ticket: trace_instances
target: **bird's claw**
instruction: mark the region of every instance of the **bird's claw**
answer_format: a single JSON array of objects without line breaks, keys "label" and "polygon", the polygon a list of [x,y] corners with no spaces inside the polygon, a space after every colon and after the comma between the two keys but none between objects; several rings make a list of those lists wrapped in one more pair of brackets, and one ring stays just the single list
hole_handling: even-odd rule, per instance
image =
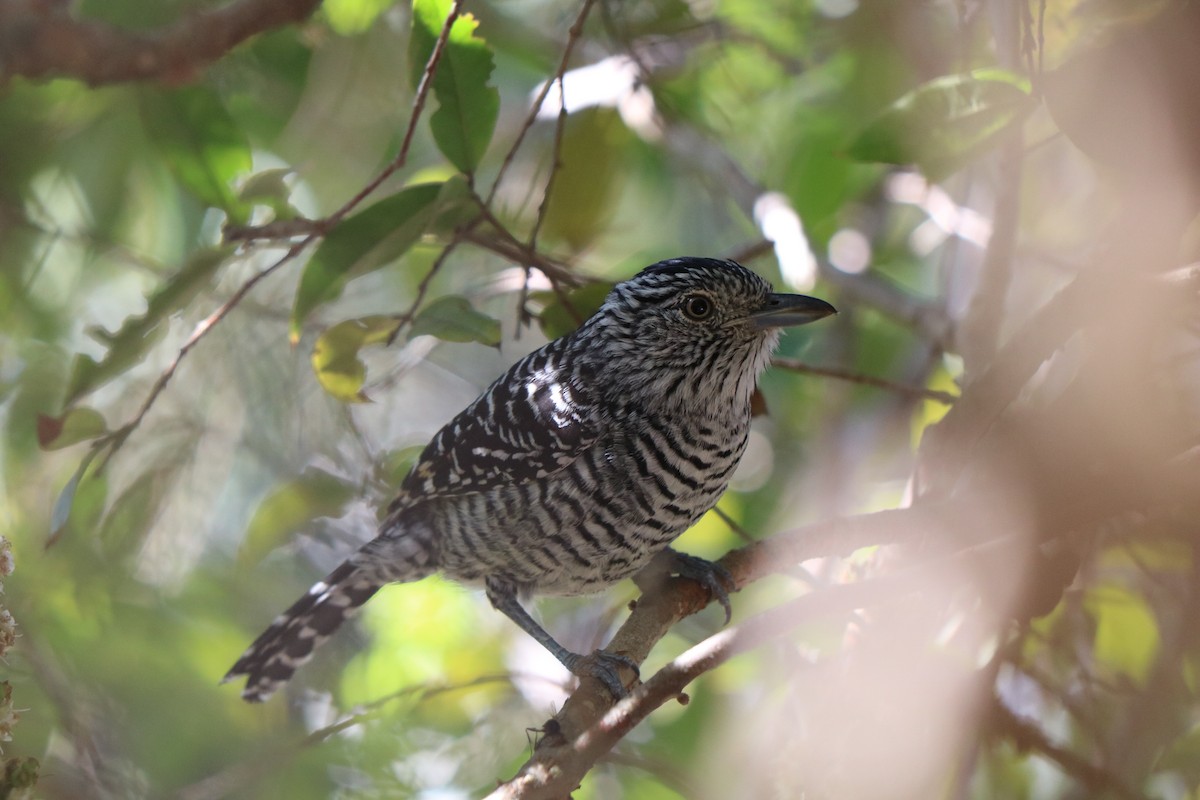
[{"label": "bird's claw", "polygon": [[694,556],[676,552],[672,566],[672,571],[681,577],[696,581],[705,587],[713,598],[721,605],[725,613],[725,626],[731,621],[732,609],[727,587],[735,587],[733,576],[723,565]]},{"label": "bird's claw", "polygon": [[636,680],[641,675],[638,663],[628,656],[597,649],[591,655],[570,654],[571,658],[565,664],[570,672],[578,677],[594,677],[603,683],[616,700],[620,700],[629,693],[619,674],[619,668],[624,667],[633,671]]}]

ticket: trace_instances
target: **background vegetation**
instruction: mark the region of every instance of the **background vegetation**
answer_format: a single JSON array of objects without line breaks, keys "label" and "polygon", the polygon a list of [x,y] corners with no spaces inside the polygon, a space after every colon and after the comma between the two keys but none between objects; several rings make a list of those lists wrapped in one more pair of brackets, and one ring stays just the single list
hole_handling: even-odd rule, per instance
[{"label": "background vegetation", "polygon": [[[361,0],[12,0],[0,6],[0,506],[3,658],[4,797],[477,797],[532,797],[614,798],[1200,797],[1200,626],[1197,213],[1200,194],[1200,7],[1188,0],[893,0],[523,0],[509,3]],[[614,712],[594,686],[572,691],[564,671],[473,591],[435,579],[385,590],[271,703],[253,707],[217,681],[260,628],[374,529],[376,511],[426,438],[524,351],[579,324],[612,284],[657,259],[683,254],[737,257],[784,289],[811,291],[840,307],[838,318],[789,334],[761,387],[766,407],[732,491],[678,546],[727,564],[740,585],[729,633],[705,600],[696,587],[674,583],[641,602],[618,641],[644,661],[645,688]],[[608,641],[637,591],[624,585],[600,597],[540,603],[547,626],[576,651]]]}]

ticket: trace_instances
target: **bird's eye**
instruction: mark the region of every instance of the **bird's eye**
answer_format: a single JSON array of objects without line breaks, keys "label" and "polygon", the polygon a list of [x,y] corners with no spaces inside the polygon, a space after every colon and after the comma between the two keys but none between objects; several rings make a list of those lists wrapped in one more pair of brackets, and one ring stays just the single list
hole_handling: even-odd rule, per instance
[{"label": "bird's eye", "polygon": [[685,299],[683,306],[684,313],[692,320],[702,320],[712,315],[713,310],[713,305],[711,301],[708,297],[701,295],[693,295]]}]

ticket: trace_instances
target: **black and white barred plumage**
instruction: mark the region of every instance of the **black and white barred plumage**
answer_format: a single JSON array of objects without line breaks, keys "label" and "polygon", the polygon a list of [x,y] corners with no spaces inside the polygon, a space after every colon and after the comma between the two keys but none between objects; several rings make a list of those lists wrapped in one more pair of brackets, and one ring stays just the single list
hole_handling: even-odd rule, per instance
[{"label": "black and white barred plumage", "polygon": [[[735,262],[682,257],[654,264],[612,290],[601,309],[575,332],[551,342],[520,360],[433,437],[390,505],[379,534],[288,609],[250,646],[225,677],[248,676],[244,698],[259,702],[275,692],[332,632],[387,582],[416,580],[436,572],[469,584],[484,585],[493,604],[551,650],[573,673],[598,676],[618,695],[624,690],[615,669],[628,660],[600,651],[588,657],[567,652],[525,613],[516,598],[525,594],[577,595],[594,592],[637,573],[716,503],[744,452],[749,429],[751,396],[783,326],[806,323],[833,313],[832,306],[811,297],[771,294],[768,283]],[[677,573],[706,578],[713,591],[721,591],[705,561],[675,554]]]}]

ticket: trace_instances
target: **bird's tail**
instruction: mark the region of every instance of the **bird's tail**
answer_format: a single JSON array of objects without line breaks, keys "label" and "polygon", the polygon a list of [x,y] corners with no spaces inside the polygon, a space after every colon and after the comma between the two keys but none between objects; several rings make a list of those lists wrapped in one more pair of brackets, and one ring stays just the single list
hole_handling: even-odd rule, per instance
[{"label": "bird's tail", "polygon": [[247,683],[241,697],[250,702],[263,702],[292,676],[328,638],[384,585],[390,582],[418,580],[434,572],[430,549],[412,537],[397,538],[380,536],[367,544],[316,584],[277,618],[247,649],[223,678],[222,684],[245,674]]}]

